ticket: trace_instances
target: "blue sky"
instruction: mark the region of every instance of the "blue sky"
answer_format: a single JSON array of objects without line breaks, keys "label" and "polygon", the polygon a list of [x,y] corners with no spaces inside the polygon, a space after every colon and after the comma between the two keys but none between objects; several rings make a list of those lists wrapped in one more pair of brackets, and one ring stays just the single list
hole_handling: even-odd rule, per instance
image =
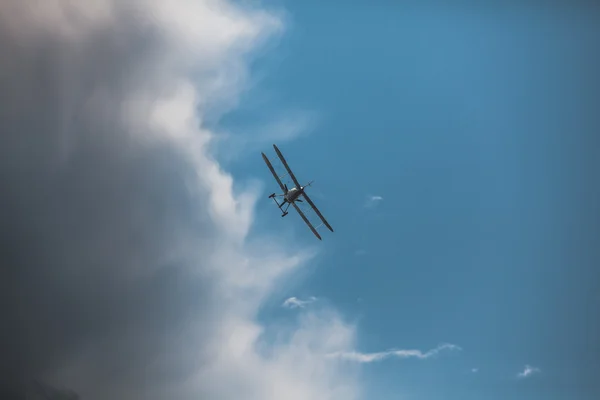
[{"label": "blue sky", "polygon": [[[296,311],[281,311],[280,304],[288,296],[303,299],[313,296],[335,305],[345,318],[358,324],[359,351],[369,353],[392,348],[430,350],[442,343],[456,344],[463,349],[426,360],[392,358],[362,365],[367,398],[448,399],[592,399],[600,395],[599,376],[598,274],[599,190],[593,178],[597,169],[599,84],[594,72],[600,70],[598,10],[579,5],[538,8],[522,6],[443,6],[436,4],[381,1],[269,1],[272,7],[286,12],[286,31],[280,41],[260,55],[252,69],[253,86],[242,96],[239,106],[221,121],[222,128],[232,132],[250,129],[265,140],[256,148],[248,146],[225,164],[237,180],[260,179],[265,189],[257,207],[255,230],[294,238],[300,245],[320,248],[308,271],[283,297],[274,299],[261,315],[266,322]],[[323,230],[323,242],[318,244],[296,214],[282,219],[267,195],[277,188],[259,154],[263,150],[274,160],[271,142],[278,144],[301,182],[315,179],[312,197],[335,229],[334,235]],[[522,380],[516,377],[529,364],[540,371]],[[371,195],[383,198],[371,207],[364,207]]]}]

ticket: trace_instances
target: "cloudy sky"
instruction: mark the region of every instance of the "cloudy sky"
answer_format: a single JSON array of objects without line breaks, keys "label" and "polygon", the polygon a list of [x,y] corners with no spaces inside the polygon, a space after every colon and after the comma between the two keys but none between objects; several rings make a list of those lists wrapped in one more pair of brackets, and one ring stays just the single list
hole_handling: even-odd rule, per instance
[{"label": "cloudy sky", "polygon": [[[51,391],[84,399],[220,399],[227,400],[498,399],[591,400],[600,397],[599,261],[600,191],[597,186],[600,88],[600,9],[579,1],[538,9],[523,5],[443,6],[436,2],[347,1],[105,0],[4,0],[0,5],[0,283],[2,322],[0,398],[48,398]],[[278,189],[259,155],[262,150],[275,160],[271,144],[278,144],[301,181],[315,180],[311,196],[334,228],[318,242],[294,212],[282,219],[267,195]]]}]

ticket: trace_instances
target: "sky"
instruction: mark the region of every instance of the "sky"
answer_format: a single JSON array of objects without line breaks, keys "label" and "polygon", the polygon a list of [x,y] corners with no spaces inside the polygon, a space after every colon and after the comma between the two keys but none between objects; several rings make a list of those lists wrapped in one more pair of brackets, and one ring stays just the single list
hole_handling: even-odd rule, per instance
[{"label": "sky", "polygon": [[[0,7],[0,191],[0,284],[3,324],[0,370],[0,398],[50,398],[49,391],[59,391],[61,398],[100,399],[384,399],[500,399],[589,400],[600,396],[599,285],[600,190],[597,185],[599,135],[600,8],[579,1],[539,7],[520,2],[448,5],[437,2],[341,1],[117,0],[48,0],[32,8],[17,0],[7,0]],[[323,240],[318,242],[294,211],[283,219],[268,195],[278,188],[259,154],[265,152],[280,171],[272,144],[277,143],[300,181],[315,180],[308,193],[336,231],[321,230]]]}]

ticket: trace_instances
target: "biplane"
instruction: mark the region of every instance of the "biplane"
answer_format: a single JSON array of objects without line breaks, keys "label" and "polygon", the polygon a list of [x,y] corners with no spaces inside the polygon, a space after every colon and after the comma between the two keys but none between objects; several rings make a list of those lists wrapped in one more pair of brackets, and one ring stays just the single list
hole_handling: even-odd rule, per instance
[{"label": "biplane", "polygon": [[[273,199],[282,213],[282,217],[288,216],[288,210],[291,204],[295,209],[317,238],[322,240],[317,230],[320,226],[325,225],[333,233],[332,228],[306,193],[305,189],[311,185],[312,181],[303,186],[299,183],[281,152],[275,144],[272,145],[285,168],[295,187],[289,190],[287,185],[280,180],[286,176],[279,177],[276,172],[271,163],[265,154],[261,153],[264,160],[275,179],[283,192],[282,194],[273,193],[268,197]],[[301,195],[319,217],[323,223],[315,228],[311,223],[303,212],[295,202],[303,202]],[[277,197],[283,197],[283,202],[277,202]],[[287,203],[287,207],[283,208]]]}]

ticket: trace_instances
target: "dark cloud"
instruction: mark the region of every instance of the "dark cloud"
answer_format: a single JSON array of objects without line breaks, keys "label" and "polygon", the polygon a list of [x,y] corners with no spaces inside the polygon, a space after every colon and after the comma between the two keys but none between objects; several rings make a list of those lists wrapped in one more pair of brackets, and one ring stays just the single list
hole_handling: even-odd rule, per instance
[{"label": "dark cloud", "polygon": [[[72,393],[40,388],[35,380],[52,381],[56,371],[68,365],[81,365],[86,377],[76,376],[67,384],[93,390],[82,398],[149,398],[143,394],[165,379],[184,379],[188,368],[185,357],[173,364],[168,357],[188,345],[176,336],[187,328],[190,321],[202,321],[204,327],[195,328],[194,344],[202,343],[202,333],[208,334],[217,309],[210,279],[196,273],[203,265],[202,249],[211,249],[215,228],[205,212],[206,193],[191,197],[185,182],[196,172],[177,147],[166,142],[139,140],[150,132],[136,132],[123,117],[123,101],[134,88],[154,86],[152,64],[157,62],[162,44],[157,33],[132,17],[124,7],[115,14],[116,24],[93,29],[72,42],[41,30],[29,32],[25,22],[1,23],[19,17],[11,1],[0,6],[0,287],[1,301],[0,398],[20,399],[26,391],[35,390],[47,398],[77,398]],[[199,255],[194,264],[179,249],[182,238],[192,238]],[[132,387],[138,388],[135,394],[127,391]]]}]

